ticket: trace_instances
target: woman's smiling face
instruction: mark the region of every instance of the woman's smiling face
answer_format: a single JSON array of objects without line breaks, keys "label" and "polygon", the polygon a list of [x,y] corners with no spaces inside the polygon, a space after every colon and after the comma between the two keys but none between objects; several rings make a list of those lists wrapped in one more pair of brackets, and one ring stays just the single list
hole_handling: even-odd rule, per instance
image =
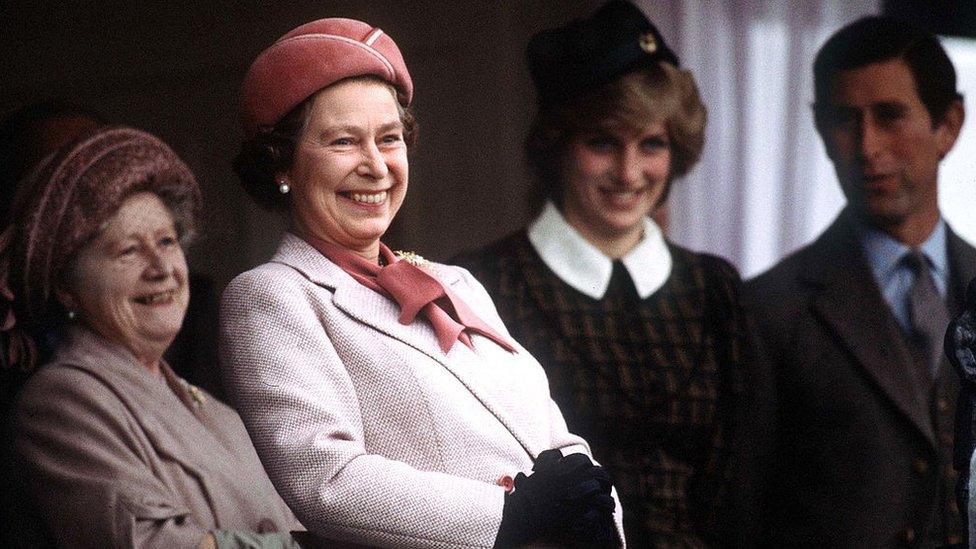
[{"label": "woman's smiling face", "polygon": [[408,184],[408,160],[403,127],[395,95],[388,85],[371,79],[353,79],[339,82],[319,92],[311,105],[306,128],[297,142],[292,166],[283,176],[292,189],[290,213],[292,222],[299,233],[341,245],[369,259],[377,258],[379,240],[388,228],[404,199]]},{"label": "woman's smiling face", "polygon": [[562,170],[563,186],[562,207],[564,216],[583,236],[592,241],[618,240],[635,244],[641,237],[645,218],[659,202],[667,185],[671,167],[671,151],[669,135],[663,122],[653,122],[638,132],[619,130],[603,130],[580,133],[572,138],[565,153]]},{"label": "woman's smiling face", "polygon": [[186,263],[171,213],[157,195],[149,192],[140,192],[127,198],[117,212],[105,224],[98,236],[80,251],[73,265],[66,288],[59,291],[60,298],[67,307],[78,312],[82,321],[99,334],[126,347],[141,361],[153,367],[180,330],[189,300]]}]

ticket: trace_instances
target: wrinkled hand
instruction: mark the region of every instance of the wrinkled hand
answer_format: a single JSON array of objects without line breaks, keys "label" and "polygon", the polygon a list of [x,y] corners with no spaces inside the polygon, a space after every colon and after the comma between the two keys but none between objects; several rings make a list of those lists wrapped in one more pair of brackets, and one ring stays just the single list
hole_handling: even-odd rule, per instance
[{"label": "wrinkled hand", "polygon": [[619,543],[613,519],[614,501],[610,494],[612,484],[608,473],[601,467],[594,465],[588,456],[578,453],[563,457],[559,450],[545,450],[538,456],[531,475],[519,473],[514,480],[515,490],[507,495],[502,522],[494,547],[513,547],[532,542],[555,543],[561,546],[590,547],[618,547]]}]

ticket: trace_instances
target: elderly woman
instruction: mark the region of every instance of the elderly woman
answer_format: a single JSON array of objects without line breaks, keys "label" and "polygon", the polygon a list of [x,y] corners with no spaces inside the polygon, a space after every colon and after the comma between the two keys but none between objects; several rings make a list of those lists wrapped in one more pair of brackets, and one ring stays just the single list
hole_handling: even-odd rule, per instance
[{"label": "elderly woman", "polygon": [[413,85],[396,43],[379,29],[353,19],[323,19],[293,29],[257,57],[245,77],[241,97],[247,139],[235,164],[246,191],[264,207],[283,212],[290,226],[273,260],[234,279],[222,297],[221,351],[227,384],[273,483],[304,524],[319,537],[384,547],[509,547],[537,541],[559,545],[617,546],[621,541],[614,517],[615,503],[605,471],[591,463],[586,442],[568,432],[558,408],[550,401],[547,380],[537,361],[508,335],[484,289],[462,269],[427,262],[412,254],[394,254],[380,240],[403,202],[408,186],[408,146],[414,138],[414,121],[409,109]]},{"label": "elderly woman", "polygon": [[200,192],[189,169],[163,142],[138,130],[110,126],[84,134],[49,157],[23,185],[14,206],[14,223],[3,233],[0,261],[4,311],[4,347],[15,367],[32,368],[38,343],[31,336],[39,325],[62,334],[52,360],[32,374],[15,407],[16,443],[29,491],[59,546],[72,547],[280,547],[294,545],[287,531],[298,524],[263,471],[240,419],[232,410],[176,376],[161,358],[180,328],[189,299],[186,264],[181,243],[190,234]]},{"label": "elderly woman", "polygon": [[669,243],[648,215],[666,199],[672,182],[693,167],[702,148],[705,112],[691,74],[678,68],[678,59],[643,13],[628,2],[608,2],[589,19],[537,34],[529,43],[527,54],[540,105],[525,146],[545,206],[528,228],[457,260],[485,285],[510,331],[545,366],[554,399],[565,414],[570,430],[586,438],[618,488],[628,542],[634,545],[696,547],[720,540],[720,526],[727,516],[730,431],[746,343],[738,297],[740,278],[733,267],[717,257],[695,253]]}]

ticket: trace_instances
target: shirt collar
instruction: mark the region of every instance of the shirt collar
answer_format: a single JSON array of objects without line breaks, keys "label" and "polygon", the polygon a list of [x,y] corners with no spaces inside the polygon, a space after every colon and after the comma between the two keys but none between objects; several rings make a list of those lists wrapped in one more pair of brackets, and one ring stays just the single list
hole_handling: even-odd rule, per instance
[{"label": "shirt collar", "polygon": [[[545,264],[564,282],[584,294],[594,299],[601,299],[606,292],[612,272],[612,260],[584,238],[569,224],[550,200],[545,205],[540,215],[528,227],[528,239]],[[645,217],[643,239],[621,259],[635,284],[635,290],[642,299],[651,295],[662,286],[670,275],[672,267],[672,259],[661,230],[651,219]]]},{"label": "shirt collar", "polygon": [[[860,241],[876,279],[880,281],[888,280],[898,268],[901,260],[912,248],[895,239],[886,233],[868,225],[862,223],[860,233]],[[936,276],[941,280],[946,280],[948,276],[947,234],[945,221],[940,219],[932,233],[920,248],[931,262]]]}]

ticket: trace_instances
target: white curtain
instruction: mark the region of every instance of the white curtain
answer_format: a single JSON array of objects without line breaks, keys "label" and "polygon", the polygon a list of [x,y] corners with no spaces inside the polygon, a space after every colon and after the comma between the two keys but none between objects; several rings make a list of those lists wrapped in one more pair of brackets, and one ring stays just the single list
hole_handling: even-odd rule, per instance
[{"label": "white curtain", "polygon": [[787,0],[644,0],[638,2],[679,55],[683,66],[693,72],[708,110],[706,143],[701,162],[687,177],[676,182],[670,199],[669,236],[679,244],[720,255],[732,261],[746,277],[761,273],[790,252],[814,239],[833,219],[845,202],[814,126],[810,106],[813,100],[812,63],[819,47],[835,31],[855,19],[880,12],[880,0],[791,1]]},{"label": "white curtain", "polygon": [[940,192],[939,197],[940,207],[949,224],[964,238],[976,245],[976,39],[944,38],[943,43],[957,71],[958,89],[963,93],[967,116],[960,136],[954,148],[942,163],[940,170]]}]

